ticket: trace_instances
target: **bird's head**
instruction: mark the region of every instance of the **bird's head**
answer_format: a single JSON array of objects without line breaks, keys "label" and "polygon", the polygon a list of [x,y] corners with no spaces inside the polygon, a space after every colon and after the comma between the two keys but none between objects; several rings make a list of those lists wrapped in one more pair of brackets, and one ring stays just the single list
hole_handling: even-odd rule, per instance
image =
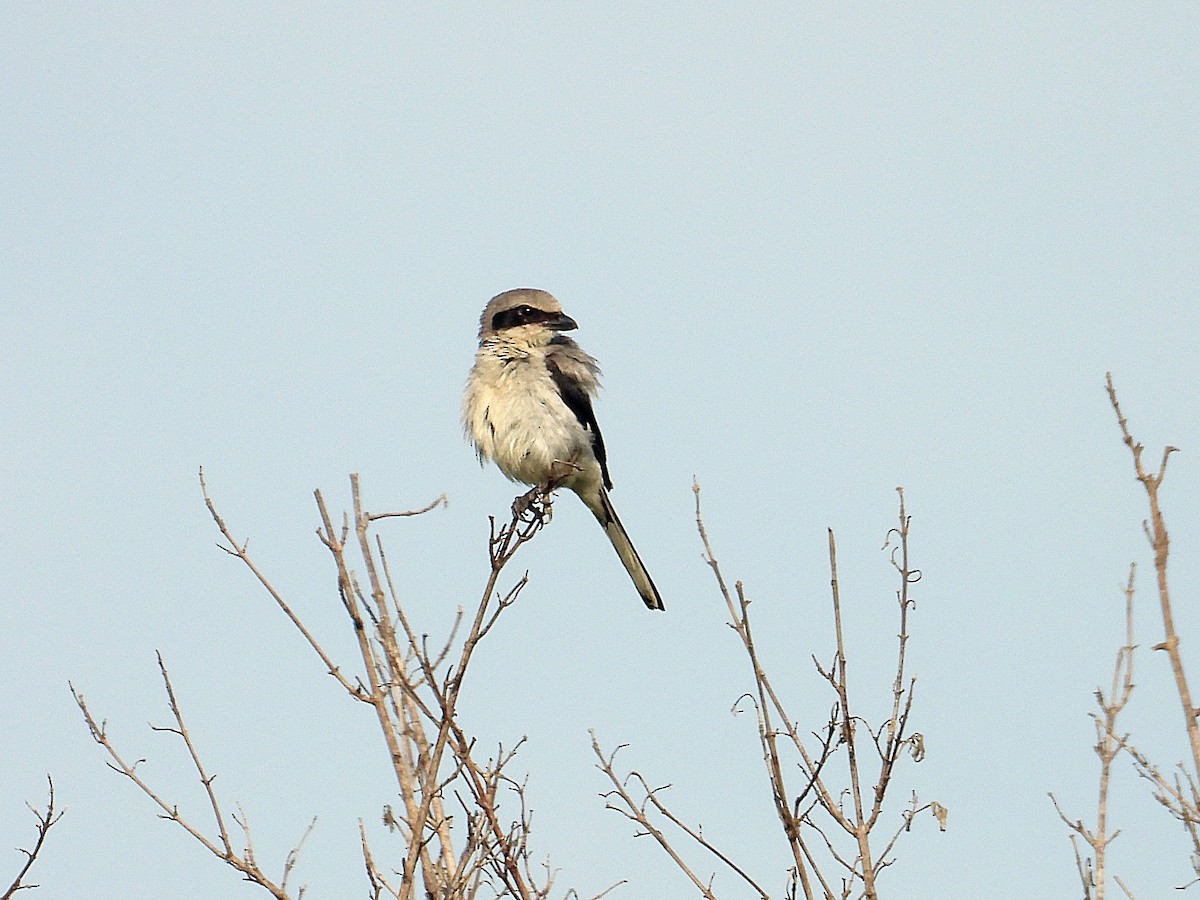
[{"label": "bird's head", "polygon": [[547,344],[559,332],[573,330],[578,327],[576,321],[564,314],[558,300],[546,291],[528,288],[521,288],[504,292],[492,298],[483,311],[480,322],[479,335],[481,341],[490,337],[505,336],[515,338],[531,344]]}]

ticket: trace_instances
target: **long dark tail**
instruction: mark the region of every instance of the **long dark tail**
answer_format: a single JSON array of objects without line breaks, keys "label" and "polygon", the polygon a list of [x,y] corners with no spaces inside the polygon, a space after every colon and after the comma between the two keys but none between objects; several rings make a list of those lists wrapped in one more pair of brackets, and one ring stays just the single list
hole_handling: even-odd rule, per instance
[{"label": "long dark tail", "polygon": [[647,607],[652,610],[665,610],[664,603],[645,566],[637,552],[609,499],[607,491],[601,488],[599,492],[599,505],[594,507],[592,502],[585,502],[599,521]]}]

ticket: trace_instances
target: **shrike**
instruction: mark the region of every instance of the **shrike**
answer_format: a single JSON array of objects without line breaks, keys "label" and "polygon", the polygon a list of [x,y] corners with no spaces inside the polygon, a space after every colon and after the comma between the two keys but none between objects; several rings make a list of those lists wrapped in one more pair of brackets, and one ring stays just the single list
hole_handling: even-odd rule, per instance
[{"label": "shrike", "polygon": [[534,486],[543,485],[571,488],[600,522],[648,609],[664,610],[662,599],[616,514],[607,492],[612,489],[603,440],[592,408],[591,397],[598,391],[600,370],[597,361],[563,333],[578,327],[552,295],[537,289],[514,289],[495,296],[486,306],[480,319],[479,346],[463,398],[462,414],[465,433],[474,444],[481,462],[490,458],[509,479]]}]

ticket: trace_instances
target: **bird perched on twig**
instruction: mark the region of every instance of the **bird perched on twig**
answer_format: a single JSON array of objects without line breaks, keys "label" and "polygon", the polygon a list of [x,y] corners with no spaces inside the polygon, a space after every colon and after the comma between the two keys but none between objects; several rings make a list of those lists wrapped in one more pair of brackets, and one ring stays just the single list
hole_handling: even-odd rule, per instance
[{"label": "bird perched on twig", "polygon": [[515,289],[497,295],[486,306],[480,319],[479,347],[463,398],[462,414],[465,431],[482,461],[490,458],[509,479],[534,486],[565,487],[575,492],[600,523],[648,609],[664,610],[663,601],[611,504],[608,493],[612,488],[604,443],[590,402],[599,387],[599,363],[562,332],[578,328],[551,293],[534,289]]}]

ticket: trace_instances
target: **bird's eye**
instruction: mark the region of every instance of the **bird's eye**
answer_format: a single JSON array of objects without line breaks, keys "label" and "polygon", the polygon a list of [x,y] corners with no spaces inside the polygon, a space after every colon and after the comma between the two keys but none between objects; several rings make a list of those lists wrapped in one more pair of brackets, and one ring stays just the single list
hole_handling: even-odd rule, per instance
[{"label": "bird's eye", "polygon": [[503,329],[522,326],[543,321],[545,314],[541,311],[527,304],[522,304],[500,312],[495,315],[492,322],[492,328],[498,331]]}]

